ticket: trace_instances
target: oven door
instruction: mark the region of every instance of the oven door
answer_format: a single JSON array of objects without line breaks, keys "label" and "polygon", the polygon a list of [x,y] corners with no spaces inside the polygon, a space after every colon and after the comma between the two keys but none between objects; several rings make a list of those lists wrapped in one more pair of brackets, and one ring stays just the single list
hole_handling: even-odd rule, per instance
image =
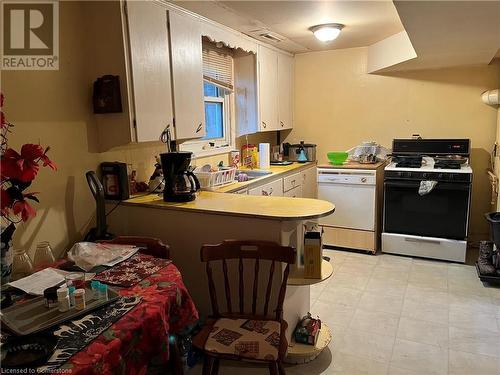
[{"label": "oven door", "polygon": [[384,185],[385,189],[384,200],[384,232],[393,233],[461,240],[466,239],[467,235],[471,186],[470,183],[461,183],[439,182],[431,192],[421,197],[418,192],[421,181],[386,180]]}]

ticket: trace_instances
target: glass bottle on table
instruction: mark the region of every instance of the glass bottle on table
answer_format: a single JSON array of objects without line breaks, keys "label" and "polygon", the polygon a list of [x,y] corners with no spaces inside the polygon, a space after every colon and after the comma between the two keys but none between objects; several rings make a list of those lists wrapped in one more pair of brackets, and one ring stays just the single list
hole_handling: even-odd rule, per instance
[{"label": "glass bottle on table", "polygon": [[32,274],[33,270],[33,265],[30,258],[25,250],[19,249],[14,250],[12,275],[11,278],[14,281],[23,278]]},{"label": "glass bottle on table", "polygon": [[39,243],[38,243],[35,251],[34,260],[34,266],[37,268],[44,265],[48,265],[56,261],[55,260],[52,250],[48,241],[43,241]]}]

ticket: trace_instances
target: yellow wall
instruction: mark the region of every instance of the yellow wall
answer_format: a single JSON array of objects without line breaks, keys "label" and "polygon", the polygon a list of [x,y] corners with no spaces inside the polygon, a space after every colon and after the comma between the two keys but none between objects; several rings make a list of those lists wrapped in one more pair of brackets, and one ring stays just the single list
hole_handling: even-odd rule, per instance
[{"label": "yellow wall", "polygon": [[9,140],[10,146],[18,150],[23,143],[39,143],[51,147],[49,155],[56,163],[58,167],[57,173],[45,167],[41,170],[29,191],[39,192],[40,204],[33,204],[37,209],[37,216],[32,220],[19,226],[14,237],[14,247],[33,251],[38,241],[49,241],[57,253],[65,249],[84,234],[94,211],[94,206],[84,176],[85,171],[96,168],[99,156],[89,151],[93,148],[95,141],[88,103],[87,83],[83,74],[87,60],[81,46],[84,35],[84,25],[78,16],[80,7],[79,3],[65,2],[60,8],[60,48],[61,54],[60,71],[3,71],[1,78],[1,89],[6,96],[5,110],[8,118],[15,126]]},{"label": "yellow wall", "polygon": [[500,71],[498,66],[492,66],[430,70],[379,75],[366,74],[367,48],[355,48],[342,50],[301,54],[296,56],[295,67],[295,127],[286,140],[292,142],[304,140],[318,145],[317,154],[320,162],[327,162],[326,151],[347,150],[363,141],[374,140],[389,148],[394,137],[409,137],[416,132],[426,138],[471,138],[473,148],[471,161],[474,172],[471,233],[479,237],[488,231],[482,214],[490,209],[490,188],[486,172],[489,161],[489,154],[495,139],[497,112],[495,108],[482,104],[480,96],[482,91],[499,87]]}]

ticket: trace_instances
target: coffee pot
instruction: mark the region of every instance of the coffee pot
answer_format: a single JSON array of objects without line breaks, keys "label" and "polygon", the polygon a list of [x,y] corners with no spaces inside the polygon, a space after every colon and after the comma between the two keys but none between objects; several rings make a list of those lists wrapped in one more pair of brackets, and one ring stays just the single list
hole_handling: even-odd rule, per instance
[{"label": "coffee pot", "polygon": [[165,181],[165,187],[163,193],[163,197],[164,201],[175,202],[188,202],[194,200],[196,197],[196,191],[200,189],[200,184],[197,178],[194,174],[190,166],[192,154],[191,152],[167,152],[160,155],[161,164]]}]

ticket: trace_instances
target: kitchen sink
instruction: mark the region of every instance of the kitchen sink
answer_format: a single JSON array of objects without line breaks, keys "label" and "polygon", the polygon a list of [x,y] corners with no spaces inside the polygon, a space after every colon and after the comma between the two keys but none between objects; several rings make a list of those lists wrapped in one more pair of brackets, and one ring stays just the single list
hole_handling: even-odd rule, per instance
[{"label": "kitchen sink", "polygon": [[272,174],[272,172],[271,171],[261,170],[254,170],[246,169],[244,170],[237,170],[236,172],[236,176],[235,178],[237,179],[239,174],[242,173],[246,174],[247,175],[249,180],[251,180],[262,177],[268,175]]}]

